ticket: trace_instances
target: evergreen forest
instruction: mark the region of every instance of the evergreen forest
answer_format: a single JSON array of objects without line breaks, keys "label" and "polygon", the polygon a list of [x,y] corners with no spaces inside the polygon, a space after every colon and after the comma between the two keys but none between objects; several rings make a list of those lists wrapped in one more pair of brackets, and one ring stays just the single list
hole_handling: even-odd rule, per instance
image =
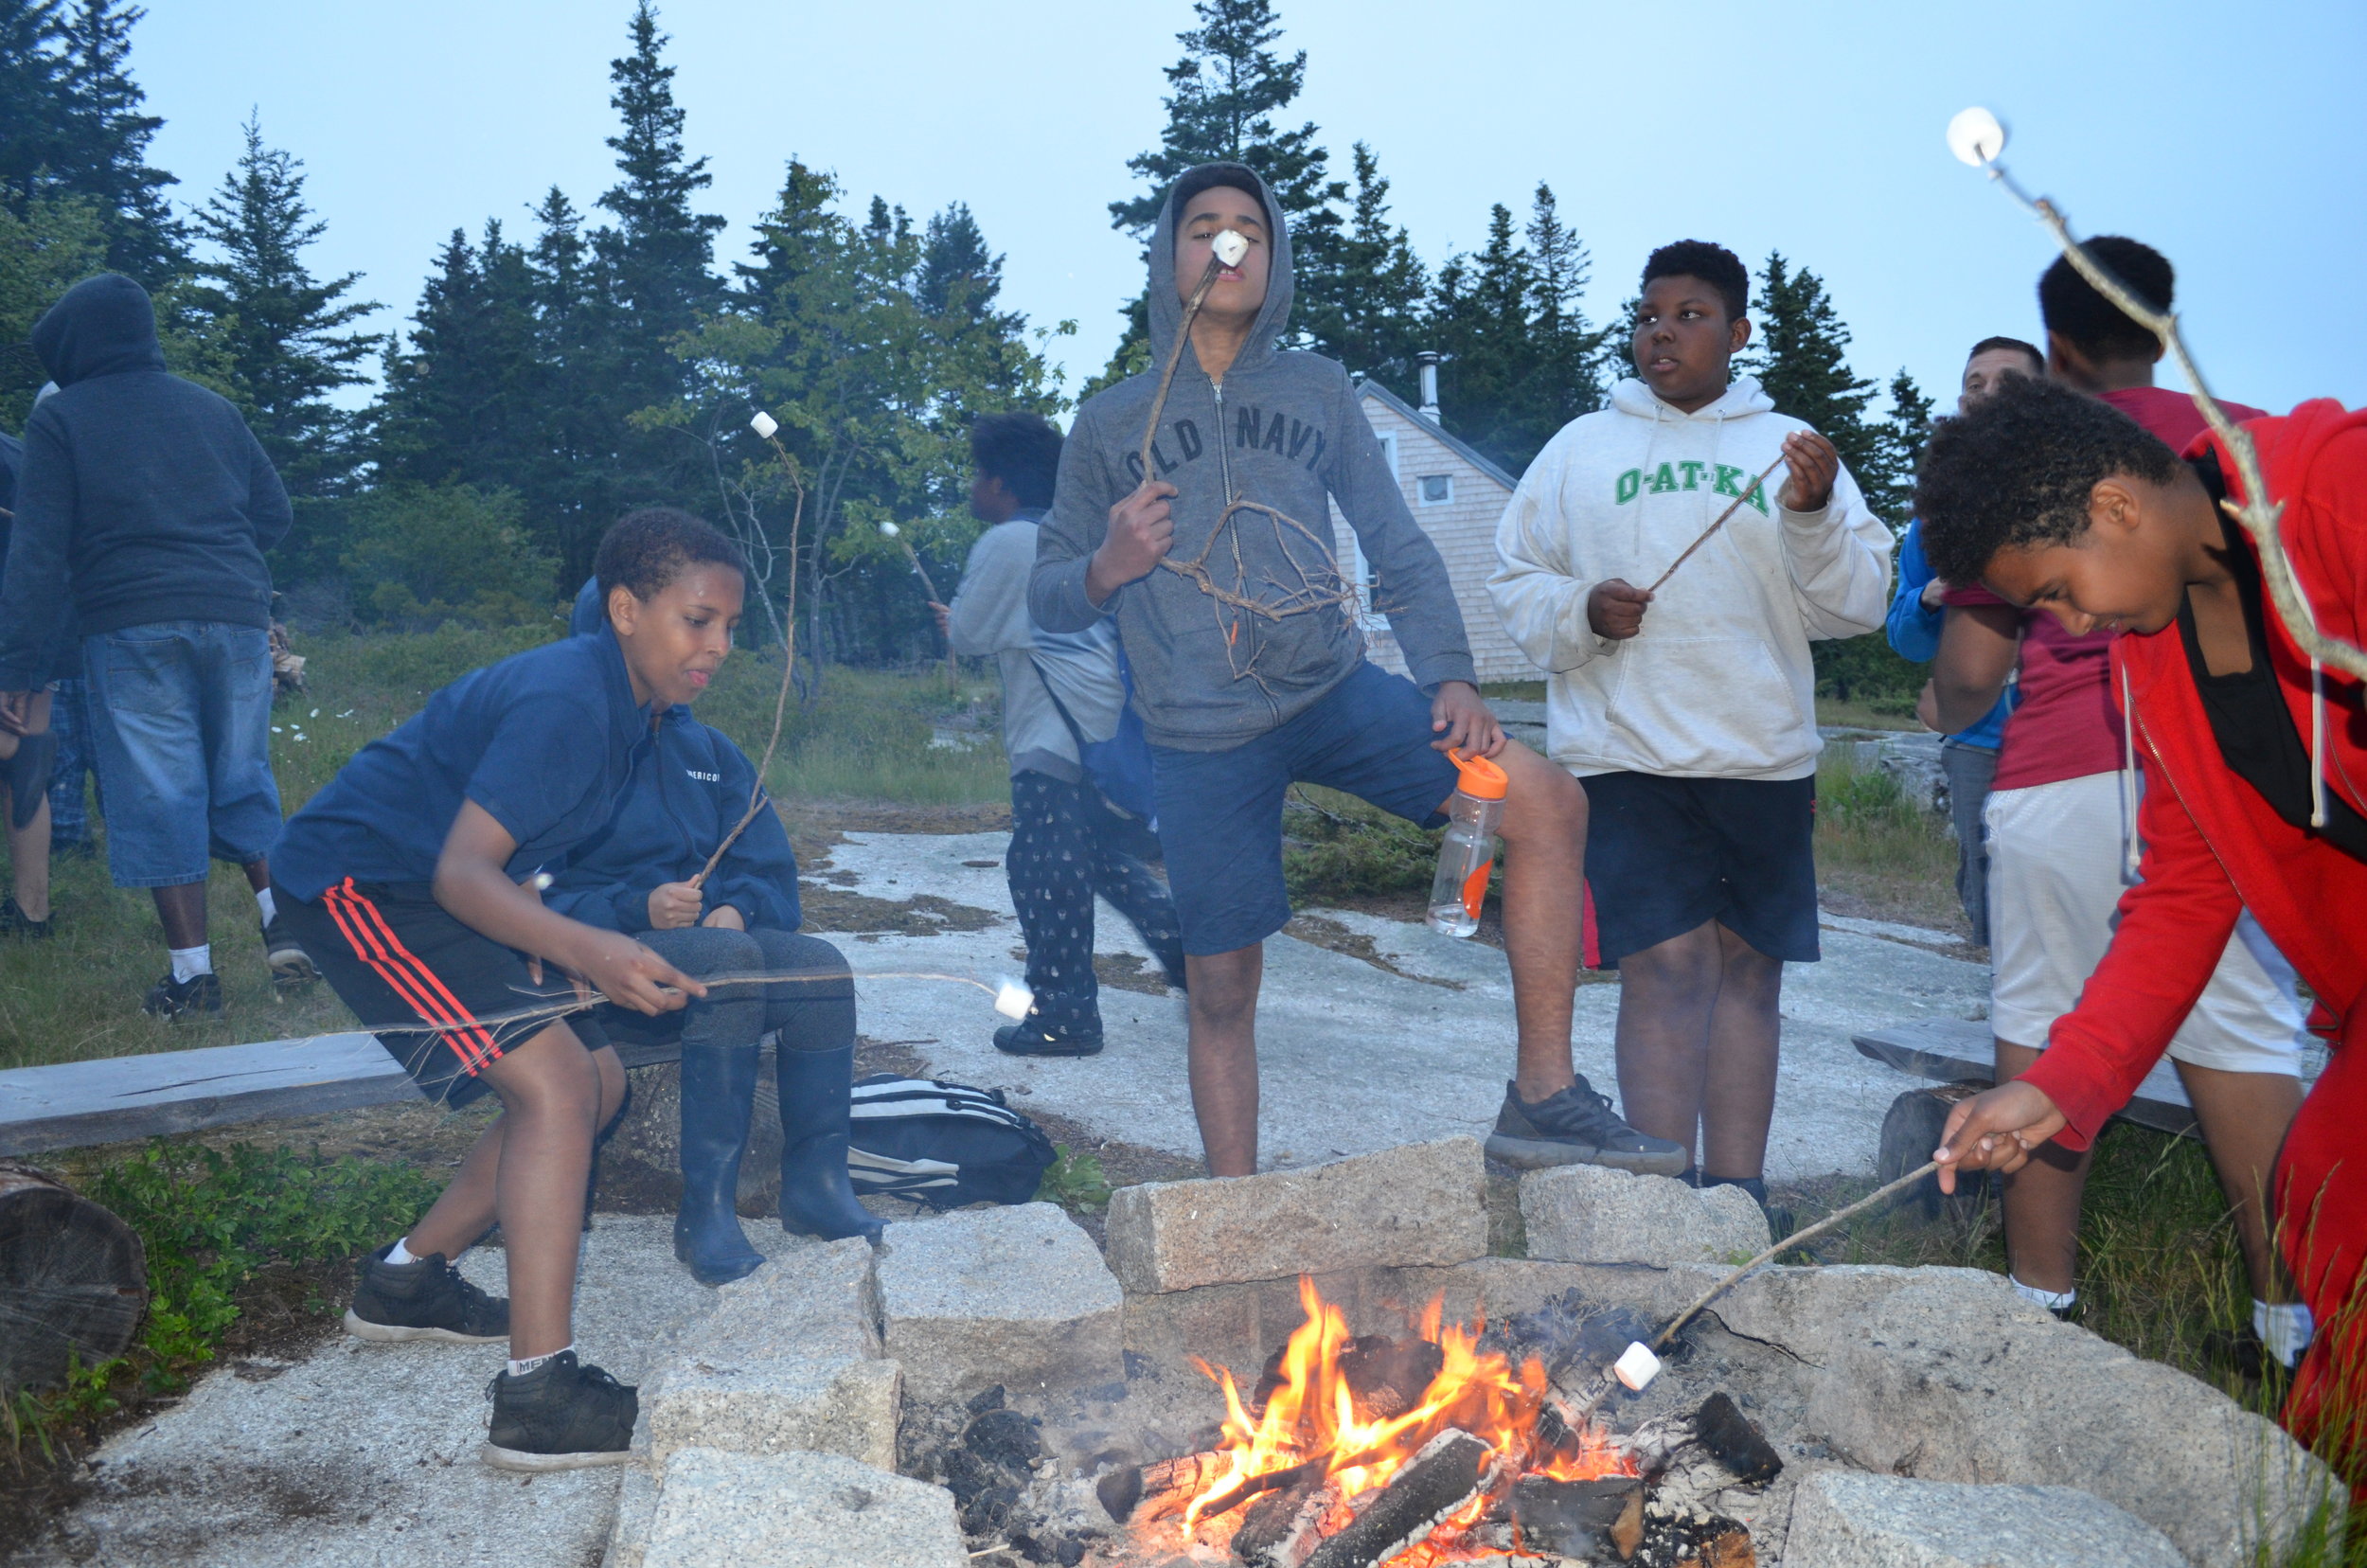
[{"label": "evergreen forest", "polygon": [[[0,430],[20,431],[43,375],[26,338],[34,320],[73,281],[105,268],[133,276],[155,294],[169,365],[240,405],[297,498],[298,525],[273,564],[292,625],[375,629],[541,620],[583,579],[603,526],[635,504],[678,503],[727,526],[748,545],[762,591],[747,620],[751,641],[778,643],[794,523],[800,651],[816,663],[909,664],[940,650],[901,546],[879,526],[891,522],[949,592],[977,528],[965,508],[968,422],[979,413],[1031,409],[1059,419],[1083,395],[1147,365],[1143,299],[1114,302],[1125,334],[1105,369],[1077,388],[1064,388],[1047,351],[1076,322],[1032,323],[1001,302],[1003,258],[964,202],[918,217],[885,195],[845,191],[826,166],[790,158],[771,206],[742,232],[703,208],[711,183],[651,0],[634,0],[610,67],[614,183],[600,192],[546,189],[523,226],[456,212],[399,330],[374,334],[361,277],[318,276],[308,259],[326,224],[308,202],[302,152],[273,142],[266,107],[245,125],[242,153],[210,187],[187,185],[148,161],[157,129],[132,69],[132,33],[144,11],[128,0],[0,0]],[[1324,352],[1414,401],[1415,354],[1439,350],[1445,427],[1516,474],[1565,421],[1597,407],[1625,366],[1627,303],[1595,292],[1581,223],[1545,184],[1489,208],[1479,250],[1424,258],[1391,215],[1389,179],[1364,141],[1336,158],[1321,128],[1291,114],[1309,70],[1271,0],[1196,0],[1165,80],[1161,141],[1112,171],[1112,227],[1146,238],[1162,190],[1183,168],[1219,157],[1255,168],[1275,189],[1298,265],[1290,346]],[[1902,370],[1884,387],[1851,369],[1848,330],[1822,280],[1801,258],[1769,255],[1754,280],[1753,370],[1780,407],[1830,435],[1883,515],[1899,524],[1931,405]],[[1835,686],[1887,689],[1904,675],[1853,646],[1820,656]],[[777,419],[797,479],[746,433],[757,408]]]}]

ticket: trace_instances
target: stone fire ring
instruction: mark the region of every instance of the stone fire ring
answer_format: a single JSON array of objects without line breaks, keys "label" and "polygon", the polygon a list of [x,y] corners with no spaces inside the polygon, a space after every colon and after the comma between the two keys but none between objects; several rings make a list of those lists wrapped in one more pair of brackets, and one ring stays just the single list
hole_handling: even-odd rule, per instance
[{"label": "stone fire ring", "polygon": [[[1481,1146],[1462,1137],[1266,1175],[1120,1188],[1108,1212],[1107,1256],[1055,1205],[982,1208],[892,1224],[881,1247],[773,1238],[768,1266],[718,1292],[717,1309],[642,1390],[643,1418],[605,1561],[608,1568],[962,1568],[1000,1542],[965,1538],[948,1488],[902,1473],[978,1410],[1005,1404],[1043,1435],[1035,1490],[1065,1503],[1083,1533],[1115,1528],[1092,1506],[1094,1479],[1117,1465],[1175,1455],[1222,1407],[1189,1357],[1253,1372],[1301,1320],[1297,1276],[1310,1273],[1358,1333],[1403,1330],[1404,1313],[1444,1293],[1449,1322],[1530,1311],[1574,1289],[1593,1301],[1664,1318],[1768,1240],[1763,1219],[1740,1194],[1583,1167],[1529,1172],[1520,1190],[1528,1257],[1488,1256]],[[1706,1314],[1694,1353],[1731,1386],[1785,1461],[1772,1485],[1718,1495],[1718,1511],[1749,1525],[1759,1563],[1802,1568],[1980,1562],[2237,1568],[2342,1496],[2329,1472],[2279,1430],[2204,1384],[2029,1307],[1996,1274],[1948,1268],[1767,1267]],[[1658,1385],[1610,1423],[1650,1414]]]}]

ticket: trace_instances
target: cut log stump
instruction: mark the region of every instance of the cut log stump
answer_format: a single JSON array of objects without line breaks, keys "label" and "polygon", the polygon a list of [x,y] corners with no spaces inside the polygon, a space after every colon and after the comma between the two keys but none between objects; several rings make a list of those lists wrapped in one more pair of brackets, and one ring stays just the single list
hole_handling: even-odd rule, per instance
[{"label": "cut log stump", "polygon": [[0,1397],[19,1387],[46,1388],[63,1381],[72,1357],[87,1367],[115,1358],[131,1344],[148,1303],[143,1247],[136,1234],[114,1214],[32,1167],[0,1159]]}]

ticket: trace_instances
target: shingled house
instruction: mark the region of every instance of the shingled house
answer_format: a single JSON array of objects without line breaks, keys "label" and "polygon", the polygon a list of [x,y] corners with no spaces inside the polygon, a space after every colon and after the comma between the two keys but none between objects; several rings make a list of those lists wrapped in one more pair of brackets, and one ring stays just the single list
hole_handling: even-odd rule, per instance
[{"label": "shingled house", "polygon": [[[1502,630],[1485,586],[1496,564],[1494,541],[1498,523],[1517,483],[1514,476],[1440,427],[1436,396],[1436,355],[1421,355],[1422,408],[1415,408],[1375,382],[1360,379],[1359,390],[1365,415],[1379,438],[1415,519],[1434,543],[1446,563],[1468,631],[1479,677],[1484,682],[1540,679],[1541,673]],[[1331,513],[1338,560],[1362,587],[1368,607],[1372,601],[1372,573],[1336,504]],[[1374,662],[1401,674],[1405,666],[1383,616],[1367,611],[1366,631]]]}]

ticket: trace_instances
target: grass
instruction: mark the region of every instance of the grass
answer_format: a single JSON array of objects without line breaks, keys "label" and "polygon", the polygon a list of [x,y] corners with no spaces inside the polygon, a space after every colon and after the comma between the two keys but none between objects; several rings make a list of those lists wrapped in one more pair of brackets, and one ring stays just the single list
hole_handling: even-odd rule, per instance
[{"label": "grass", "polygon": [[1893,776],[1878,769],[1861,768],[1847,756],[1829,748],[1819,765],[1815,853],[1821,897],[1835,913],[1889,919],[1961,934],[1968,930],[1953,889],[1959,850],[1947,818],[1921,809],[1906,796]]},{"label": "grass", "polygon": [[327,1310],[316,1271],[345,1266],[357,1253],[407,1227],[438,1193],[442,1183],[410,1166],[238,1145],[223,1152],[185,1143],[158,1142],[132,1159],[100,1168],[82,1189],[136,1231],[143,1245],[151,1297],[141,1339],[123,1356],[90,1368],[75,1367],[62,1389],[9,1391],[0,1413],[12,1452],[22,1459],[28,1443],[48,1462],[83,1429],[118,1414],[133,1400],[181,1392],[240,1321],[256,1283],[276,1274],[278,1284],[297,1283],[299,1301],[316,1316]]}]

